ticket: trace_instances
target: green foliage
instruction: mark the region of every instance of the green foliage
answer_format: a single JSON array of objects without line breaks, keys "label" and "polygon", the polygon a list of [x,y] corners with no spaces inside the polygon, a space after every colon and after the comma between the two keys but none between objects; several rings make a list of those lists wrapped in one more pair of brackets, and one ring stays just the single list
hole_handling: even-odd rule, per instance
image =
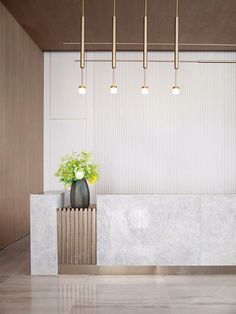
[{"label": "green foliage", "polygon": [[61,182],[63,182],[65,189],[69,189],[73,182],[74,181],[85,178],[83,179],[87,180],[90,184],[94,184],[99,178],[99,172],[98,165],[93,163],[93,157],[92,153],[90,153],[83,151],[79,154],[74,152],[70,155],[64,156],[62,159],[58,169],[55,175],[58,177]]}]

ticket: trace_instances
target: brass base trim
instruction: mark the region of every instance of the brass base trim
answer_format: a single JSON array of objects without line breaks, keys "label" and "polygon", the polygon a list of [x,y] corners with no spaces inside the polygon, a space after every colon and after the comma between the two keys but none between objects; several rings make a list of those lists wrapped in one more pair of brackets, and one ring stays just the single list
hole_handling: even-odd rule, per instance
[{"label": "brass base trim", "polygon": [[[232,47],[236,47],[236,43],[179,43],[179,46],[213,46]],[[149,46],[173,46],[176,44],[174,43],[164,43],[150,42],[146,44]],[[123,46],[130,45],[138,45],[143,46],[143,42],[118,42],[115,44]],[[112,45],[112,42],[88,42],[84,44],[87,45]],[[63,45],[81,45],[81,43],[79,42],[63,42]]]},{"label": "brass base trim", "polygon": [[59,274],[78,275],[217,275],[236,274],[236,266],[108,266],[86,265],[74,265],[70,264],[64,265],[60,264],[59,267]]}]

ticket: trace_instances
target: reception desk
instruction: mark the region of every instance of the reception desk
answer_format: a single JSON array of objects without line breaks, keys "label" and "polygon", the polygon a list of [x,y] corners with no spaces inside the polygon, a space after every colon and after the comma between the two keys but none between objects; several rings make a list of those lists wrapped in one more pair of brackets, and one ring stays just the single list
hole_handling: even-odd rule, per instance
[{"label": "reception desk", "polygon": [[97,197],[97,265],[120,265],[135,266],[139,265],[176,266],[203,266],[236,265],[236,194],[217,195],[171,195],[105,195]]},{"label": "reception desk", "polygon": [[[162,273],[162,267],[189,267],[214,266],[225,266],[235,272],[236,260],[236,194],[217,195],[101,195],[97,196],[97,209],[94,217],[90,210],[81,212],[76,209],[57,210],[68,205],[68,193],[60,192],[51,192],[43,194],[31,196],[31,275],[56,275],[60,273],[126,273],[125,267],[136,267],[135,274],[138,266],[144,274],[148,266],[151,273]],[[65,260],[64,265],[60,265],[60,260]],[[91,241],[92,252],[88,250]],[[60,253],[63,253],[66,258],[61,258]],[[62,235],[57,232],[62,229]],[[171,273],[180,273],[175,270]],[[169,268],[166,273],[170,272]]]}]

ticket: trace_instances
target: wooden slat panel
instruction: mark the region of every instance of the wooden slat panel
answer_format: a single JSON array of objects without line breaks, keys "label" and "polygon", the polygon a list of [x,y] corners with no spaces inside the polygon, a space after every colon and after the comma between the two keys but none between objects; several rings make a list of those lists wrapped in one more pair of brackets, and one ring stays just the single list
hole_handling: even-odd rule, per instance
[{"label": "wooden slat panel", "polygon": [[70,239],[71,241],[70,245],[71,249],[71,258],[70,260],[71,264],[75,264],[75,214],[74,216],[75,210],[71,209],[70,212],[70,221],[71,235]]},{"label": "wooden slat panel", "polygon": [[69,264],[70,264],[71,250],[71,245],[70,240],[71,236],[70,223],[70,209],[66,209],[66,224],[67,228],[66,237],[66,263]]},{"label": "wooden slat panel", "polygon": [[75,209],[74,215],[75,227],[75,264],[78,264],[79,262],[79,213],[78,209]]},{"label": "wooden slat panel", "polygon": [[58,232],[58,260],[60,265],[96,265],[96,208],[80,209],[63,208],[57,210]]},{"label": "wooden slat panel", "polygon": [[92,237],[91,232],[92,232],[91,223],[91,208],[88,208],[87,215],[87,264],[91,264],[91,253],[92,245],[91,241]]},{"label": "wooden slat panel", "polygon": [[97,249],[96,240],[97,242],[96,235],[96,210],[97,209],[93,208],[92,213],[92,265],[96,265],[96,253]]},{"label": "wooden slat panel", "polygon": [[67,230],[66,221],[66,211],[63,207],[62,212],[62,223],[61,234],[62,248],[61,253],[62,251],[62,264],[66,264],[67,263],[66,256],[66,234]]},{"label": "wooden slat panel", "polygon": [[78,262],[79,264],[83,264],[83,210],[81,209],[79,209],[79,262]]},{"label": "wooden slat panel", "polygon": [[61,209],[58,209],[57,212],[57,224],[58,224],[57,228],[58,232],[57,236],[58,242],[58,263],[61,264],[62,262],[62,257],[61,259],[62,253],[61,255],[62,251],[62,246],[61,242],[62,232],[61,233],[62,225],[62,221],[61,216],[62,214]]},{"label": "wooden slat panel", "polygon": [[87,241],[88,237],[87,236],[87,215],[88,217],[87,213],[87,209],[85,208],[83,211],[83,264],[87,265],[87,256],[88,252]]}]

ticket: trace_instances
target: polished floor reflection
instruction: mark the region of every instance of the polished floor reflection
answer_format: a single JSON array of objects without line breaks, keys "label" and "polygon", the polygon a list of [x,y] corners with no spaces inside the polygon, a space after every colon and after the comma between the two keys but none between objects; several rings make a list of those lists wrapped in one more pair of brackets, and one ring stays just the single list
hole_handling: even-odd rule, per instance
[{"label": "polished floor reflection", "polygon": [[65,276],[51,277],[47,276],[39,277],[29,277],[29,243],[27,237],[7,249],[0,252],[0,314],[21,314],[33,313],[38,314],[53,313],[84,314],[121,314],[147,314],[151,313],[170,314],[236,314],[236,276],[229,275],[225,276]]}]

